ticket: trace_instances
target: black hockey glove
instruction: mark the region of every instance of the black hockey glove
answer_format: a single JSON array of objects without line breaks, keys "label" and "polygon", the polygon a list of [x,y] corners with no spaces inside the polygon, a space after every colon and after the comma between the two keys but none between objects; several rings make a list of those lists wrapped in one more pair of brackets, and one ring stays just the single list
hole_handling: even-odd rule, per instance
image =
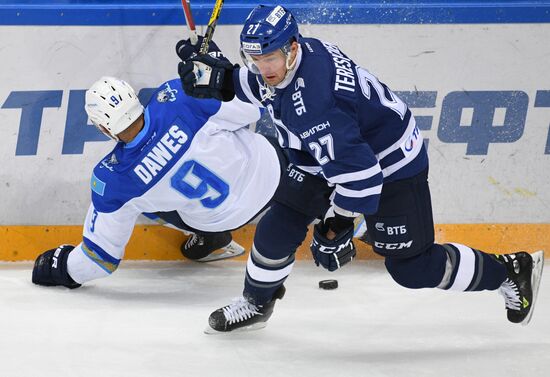
[{"label": "black hockey glove", "polygon": [[225,102],[230,101],[234,98],[235,94],[233,83],[233,70],[239,66],[234,66],[226,60],[217,59],[209,55],[200,55],[193,58],[179,63],[178,68],[178,72],[185,92],[188,95],[199,98],[215,98]]},{"label": "black hockey glove", "polygon": [[[354,226],[352,219],[337,215],[315,225],[313,239],[310,247],[316,266],[322,265],[326,269],[330,271],[334,271],[352,260],[356,255],[356,250],[353,242]],[[336,233],[336,238],[329,240],[326,236],[329,229]]]},{"label": "black hockey glove", "polygon": [[[198,36],[198,41],[194,46],[189,39],[181,40],[176,44],[176,52],[179,58],[183,61],[196,57],[198,55],[204,36]],[[224,60],[230,62],[223,54],[219,48],[214,41],[210,41],[209,46],[208,54],[213,57]]]},{"label": "black hockey glove", "polygon": [[32,274],[32,281],[34,284],[46,286],[54,286],[61,285],[72,289],[80,287],[82,285],[75,282],[69,275],[67,269],[67,259],[69,254],[75,247],[71,245],[62,245],[57,248],[49,250],[38,256],[35,262]]}]

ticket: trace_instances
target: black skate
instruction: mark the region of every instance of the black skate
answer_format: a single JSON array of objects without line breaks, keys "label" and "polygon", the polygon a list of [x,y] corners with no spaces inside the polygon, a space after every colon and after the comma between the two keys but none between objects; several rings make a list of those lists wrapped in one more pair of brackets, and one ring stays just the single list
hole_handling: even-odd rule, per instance
[{"label": "black skate", "polygon": [[525,252],[503,255],[496,255],[496,259],[505,264],[507,271],[507,277],[500,287],[500,293],[504,296],[508,320],[514,323],[528,324],[533,314],[536,299],[541,278],[544,261],[544,254],[542,250],[531,254]]},{"label": "black skate", "polygon": [[266,327],[268,319],[272,315],[276,299],[282,299],[286,291],[285,286],[280,286],[274,294],[272,300],[263,305],[254,305],[243,297],[235,298],[231,304],[216,310],[209,316],[209,327],[205,329],[205,333],[210,334],[231,332],[232,331],[247,331],[260,329]]},{"label": "black skate", "polygon": [[186,258],[200,262],[210,262],[235,257],[243,254],[245,250],[242,246],[232,240],[231,232],[225,232],[202,234],[193,233],[181,246],[180,249],[182,253]]}]

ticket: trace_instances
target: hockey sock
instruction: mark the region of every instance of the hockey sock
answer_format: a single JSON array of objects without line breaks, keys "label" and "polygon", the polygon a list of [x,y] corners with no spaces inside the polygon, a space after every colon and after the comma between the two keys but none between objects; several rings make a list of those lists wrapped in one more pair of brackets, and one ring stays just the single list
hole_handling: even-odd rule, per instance
[{"label": "hockey sock", "polygon": [[284,282],[290,273],[294,264],[295,259],[294,254],[284,258],[277,260],[267,258],[261,255],[253,244],[252,250],[249,256],[246,269],[245,286],[243,294],[249,301],[257,305],[263,305],[271,300],[275,292]]},{"label": "hockey sock", "polygon": [[499,288],[502,283],[506,278],[506,267],[491,255],[458,243],[443,244],[447,255],[445,274],[437,288],[460,291],[470,291],[495,290]]}]

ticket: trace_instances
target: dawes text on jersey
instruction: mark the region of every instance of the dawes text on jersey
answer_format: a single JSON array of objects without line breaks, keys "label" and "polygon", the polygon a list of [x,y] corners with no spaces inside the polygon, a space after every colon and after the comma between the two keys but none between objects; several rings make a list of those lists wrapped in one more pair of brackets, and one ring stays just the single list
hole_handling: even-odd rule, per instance
[{"label": "dawes text on jersey", "polygon": [[265,85],[261,77],[253,74],[244,68],[235,71],[236,92],[239,99],[267,108],[277,128],[279,141],[282,146],[290,149],[290,160],[304,170],[314,174],[322,174],[328,181],[336,186],[333,202],[338,208],[351,212],[369,214],[376,212],[383,182],[410,177],[426,168],[428,161],[422,138],[409,109],[393,92],[368,71],[358,66],[334,45],[311,38],[302,38],[297,58],[297,68],[280,84],[273,88]]},{"label": "dawes text on jersey", "polygon": [[237,99],[225,103],[215,100],[196,99],[185,95],[180,80],[172,80],[162,85],[153,95],[145,111],[144,128],[130,144],[119,143],[95,168],[91,180],[92,202],[85,221],[83,242],[69,255],[69,275],[86,280],[110,273],[118,266],[139,214],[176,211],[187,225],[203,231],[221,231],[235,229],[247,223],[269,202],[279,184],[280,168],[276,152],[265,138],[248,130],[246,126],[259,118],[260,112],[257,107]]}]

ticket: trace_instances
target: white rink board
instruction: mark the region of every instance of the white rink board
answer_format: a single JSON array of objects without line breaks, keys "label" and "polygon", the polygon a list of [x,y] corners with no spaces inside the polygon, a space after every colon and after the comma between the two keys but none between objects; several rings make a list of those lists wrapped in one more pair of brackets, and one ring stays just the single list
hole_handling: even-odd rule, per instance
[{"label": "white rink board", "polygon": [[[301,33],[337,43],[346,54],[376,75],[395,91],[435,92],[434,107],[412,109],[416,116],[432,116],[431,129],[422,131],[429,140],[429,152],[431,160],[430,177],[436,223],[535,223],[548,222],[550,156],[547,145],[550,121],[549,101],[540,93],[550,91],[550,76],[547,72],[550,53],[550,24],[509,24],[469,25],[304,25]],[[118,76],[130,82],[136,89],[154,87],[178,74],[174,44],[186,35],[185,28],[170,26],[142,27],[2,26],[0,30],[2,58],[0,73],[0,157],[2,161],[0,172],[0,225],[18,225],[81,224],[89,202],[89,179],[92,167],[113,145],[109,142],[86,142],[82,153],[62,154],[71,91],[83,90],[102,75]],[[449,143],[440,139],[438,132],[444,100],[456,96],[468,99],[471,92],[503,92],[515,91],[519,99],[527,100],[524,131],[515,142],[490,143],[483,154],[467,154],[467,143]],[[16,98],[20,106],[29,106],[24,99],[39,91],[52,91],[53,101],[60,105],[44,108],[38,134],[25,141],[21,128],[22,110],[6,104]],[[238,26],[219,25],[215,39],[232,61],[238,62]],[[502,124],[507,115],[522,112],[513,107],[496,110],[493,124]],[[464,110],[460,119],[466,125],[473,111]],[[505,140],[514,139],[506,130],[500,133]],[[543,104],[535,106],[538,93]],[[24,154],[17,154],[18,142]]]}]

